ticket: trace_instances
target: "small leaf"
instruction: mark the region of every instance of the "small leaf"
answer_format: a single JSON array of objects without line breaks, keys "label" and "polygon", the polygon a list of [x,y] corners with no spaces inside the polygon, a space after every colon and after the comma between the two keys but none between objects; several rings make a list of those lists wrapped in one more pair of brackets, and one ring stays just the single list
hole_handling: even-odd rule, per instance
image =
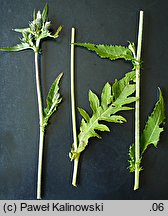
[{"label": "small leaf", "polygon": [[29,32],[30,30],[30,28],[24,28],[20,29],[12,29],[16,32],[22,33],[25,32]]},{"label": "small leaf", "polygon": [[129,42],[129,46],[128,47],[131,51],[132,52],[134,57],[136,58],[136,51],[135,44],[133,42]]},{"label": "small leaf", "polygon": [[165,113],[164,102],[161,90],[159,88],[159,99],[155,106],[153,111],[149,117],[146,124],[145,128],[143,131],[141,138],[141,154],[145,153],[144,152],[150,144],[153,144],[156,148],[160,137],[160,133],[164,130],[163,126],[165,119]]},{"label": "small leaf", "polygon": [[44,8],[42,14],[42,18],[44,24],[47,20],[48,14],[48,5],[47,2]]},{"label": "small leaf", "polygon": [[88,50],[96,52],[96,54],[102,58],[107,58],[111,60],[122,59],[122,58],[126,60],[133,60],[134,58],[132,53],[130,49],[126,47],[122,46],[118,46],[108,45],[99,44],[83,43],[75,43],[75,45],[83,47],[88,49]]},{"label": "small leaf", "polygon": [[58,85],[62,76],[63,76],[63,73],[61,73],[56,79],[52,85],[49,91],[47,98],[47,103],[51,105],[55,100],[56,96],[56,94],[57,94],[59,89],[59,85]]},{"label": "small leaf", "polygon": [[90,90],[89,93],[89,98],[90,106],[94,114],[95,113],[96,113],[98,108],[100,105],[99,99],[98,99],[97,95]]},{"label": "small leaf", "polygon": [[82,116],[85,120],[87,122],[88,122],[90,118],[88,114],[84,109],[80,108],[78,108],[78,110]]},{"label": "small leaf", "polygon": [[37,19],[36,18],[36,10],[34,8],[33,15],[33,20]]},{"label": "small leaf", "polygon": [[20,51],[25,50],[30,48],[32,48],[27,45],[29,44],[17,44],[17,45],[12,47],[0,48],[0,51]]},{"label": "small leaf", "polygon": [[135,164],[137,164],[137,168],[139,171],[139,172],[143,170],[143,168],[141,166],[141,159],[143,158],[140,158],[138,162],[135,162],[135,144],[132,144],[129,149],[129,155],[130,159],[128,160],[129,164],[129,167],[128,167],[130,171],[131,172],[135,172]]},{"label": "small leaf", "polygon": [[57,38],[58,37],[60,32],[61,32],[62,28],[62,26],[59,26],[59,27],[53,36],[53,38]]},{"label": "small leaf", "polygon": [[56,79],[52,85],[50,89],[46,100],[47,106],[44,110],[44,126],[46,126],[48,122],[48,121],[51,116],[56,110],[57,107],[60,102],[61,102],[62,98],[60,98],[60,95],[58,91],[59,91],[59,83],[61,78],[63,74],[62,72]]},{"label": "small leaf", "polygon": [[130,164],[128,168],[129,168],[130,172],[134,172],[135,170],[135,144],[132,144],[129,149],[129,158],[131,159],[128,160],[129,164]]}]

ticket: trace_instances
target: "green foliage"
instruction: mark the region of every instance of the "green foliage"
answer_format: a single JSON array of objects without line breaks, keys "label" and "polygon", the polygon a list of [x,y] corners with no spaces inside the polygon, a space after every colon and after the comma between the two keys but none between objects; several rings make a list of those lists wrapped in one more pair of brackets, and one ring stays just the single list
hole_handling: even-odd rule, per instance
[{"label": "green foliage", "polygon": [[115,80],[115,83],[111,86],[108,82],[103,88],[100,101],[97,95],[90,90],[89,93],[89,100],[91,109],[93,113],[91,117],[89,115],[86,111],[80,108],[78,109],[83,118],[82,119],[80,127],[80,132],[78,136],[78,146],[77,151],[74,151],[74,148],[72,147],[70,155],[71,160],[75,159],[85,149],[88,144],[89,139],[92,137],[96,137],[101,138],[97,131],[110,131],[109,128],[101,121],[120,123],[126,122],[126,119],[120,115],[117,115],[116,113],[123,110],[131,110],[132,108],[126,105],[135,101],[136,101],[136,97],[132,96],[135,91],[135,83],[133,83],[135,76],[135,70],[126,74],[125,77],[120,80]]},{"label": "green foliage", "polygon": [[48,121],[51,116],[56,110],[59,104],[62,100],[61,96],[60,98],[59,88],[59,84],[60,80],[63,75],[63,73],[61,73],[55,80],[50,89],[47,97],[46,102],[47,105],[45,109],[44,108],[43,121],[43,126],[46,127],[48,123]]},{"label": "green foliage", "polygon": [[21,40],[21,43],[13,47],[1,48],[0,47],[0,51],[19,51],[27,49],[33,49],[35,53],[36,52],[39,52],[39,45],[41,40],[48,37],[53,38],[57,38],[62,28],[62,26],[59,27],[55,33],[56,34],[52,34],[50,30],[51,29],[51,25],[50,21],[47,21],[48,17],[48,4],[46,4],[44,8],[42,14],[40,10],[39,12],[38,10],[37,15],[34,9],[33,17],[33,21],[30,22],[28,28],[16,29],[13,30],[20,33],[21,33],[23,37],[19,40]]},{"label": "green foliage", "polygon": [[98,45],[90,43],[75,43],[75,45],[83,47],[88,49],[88,50],[96,52],[96,54],[102,58],[107,58],[111,60],[122,59],[134,61],[135,59],[132,51],[134,51],[131,49],[133,44],[130,43],[128,47],[123,46],[111,45],[98,44]]},{"label": "green foliage", "polygon": [[30,48],[28,45],[24,44],[17,44],[16,46],[4,48],[0,48],[0,51],[20,51],[25,50]]},{"label": "green foliage", "polygon": [[[142,170],[142,168],[140,165],[142,158],[143,154],[149,145],[154,145],[156,148],[159,141],[160,136],[161,132],[165,129],[163,127],[165,119],[165,113],[164,102],[161,90],[159,88],[159,99],[155,105],[153,111],[150,116],[149,116],[144,129],[141,136],[140,149],[140,153],[139,170]],[[135,170],[135,146],[134,144],[130,147],[129,151],[130,161],[129,159],[130,167],[129,165],[130,172],[134,172]]]}]

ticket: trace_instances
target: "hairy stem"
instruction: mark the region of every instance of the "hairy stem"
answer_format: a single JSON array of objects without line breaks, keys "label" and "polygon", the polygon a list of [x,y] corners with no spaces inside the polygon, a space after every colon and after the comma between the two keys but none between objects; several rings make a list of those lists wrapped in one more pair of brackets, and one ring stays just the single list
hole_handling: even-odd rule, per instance
[{"label": "hairy stem", "polygon": [[[72,28],[71,35],[71,102],[72,118],[73,133],[73,137],[74,143],[73,142],[74,147],[74,151],[77,151],[78,144],[77,143],[77,138],[76,121],[76,112],[75,99],[75,95],[74,91],[75,87],[74,80],[74,49],[75,33],[75,28]],[[74,167],[73,174],[72,185],[75,186],[76,186],[77,174],[78,169],[78,165],[79,157],[77,157],[74,161]]]},{"label": "hairy stem", "polygon": [[38,169],[37,186],[37,199],[41,199],[41,186],[42,172],[42,168],[43,150],[44,135],[43,118],[43,113],[42,102],[41,91],[40,78],[39,63],[39,59],[38,52],[35,52],[35,63],[36,77],[36,81],[37,95],[38,103],[39,121],[40,130],[39,143],[39,148],[38,165]]},{"label": "hairy stem", "polygon": [[136,102],[135,105],[135,175],[134,190],[138,189],[139,187],[139,174],[140,166],[139,168],[140,162],[140,65],[141,55],[142,41],[143,23],[143,11],[140,11],[139,20],[139,24],[138,39],[137,52],[136,59],[138,63],[137,62],[136,73],[136,97],[139,98]]}]

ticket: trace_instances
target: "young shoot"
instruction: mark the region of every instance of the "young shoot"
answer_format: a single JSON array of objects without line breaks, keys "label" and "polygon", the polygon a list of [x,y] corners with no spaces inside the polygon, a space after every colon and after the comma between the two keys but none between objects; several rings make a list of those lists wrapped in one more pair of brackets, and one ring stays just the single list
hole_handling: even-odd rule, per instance
[{"label": "young shoot", "polygon": [[37,188],[37,199],[41,199],[41,191],[42,171],[43,149],[44,141],[44,137],[45,129],[48,123],[48,121],[52,114],[56,111],[57,107],[61,101],[62,100],[60,96],[59,89],[59,83],[61,78],[63,74],[61,73],[56,79],[52,85],[48,94],[46,102],[46,107],[43,112],[42,96],[41,95],[40,72],[40,63],[39,59],[40,49],[40,45],[41,41],[45,38],[52,38],[56,39],[59,35],[60,32],[62,28],[62,26],[61,25],[53,35],[51,32],[51,23],[48,19],[48,5],[46,4],[42,12],[41,11],[35,12],[35,9],[34,12],[33,17],[33,21],[29,22],[29,26],[26,28],[19,29],[15,29],[13,30],[22,34],[22,38],[20,38],[20,43],[15,46],[11,47],[4,48],[0,48],[0,51],[20,51],[28,49],[32,49],[34,51],[35,63],[36,82],[37,96],[38,103],[39,125],[39,148],[38,165]]}]

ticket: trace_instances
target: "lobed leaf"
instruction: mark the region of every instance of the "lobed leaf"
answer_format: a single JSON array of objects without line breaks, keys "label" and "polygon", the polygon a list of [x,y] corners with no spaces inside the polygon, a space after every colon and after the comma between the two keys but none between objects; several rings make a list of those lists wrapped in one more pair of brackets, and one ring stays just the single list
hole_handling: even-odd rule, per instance
[{"label": "lobed leaf", "polygon": [[[109,131],[109,128],[103,123],[102,125],[101,121],[119,123],[123,123],[127,121],[126,120],[125,118],[119,115],[115,115],[115,112],[116,113],[123,110],[128,110],[132,109],[132,108],[125,106],[130,101],[131,103],[135,101],[137,97],[133,97],[132,94],[135,90],[134,85],[136,84],[132,83],[130,83],[134,80],[135,72],[131,72],[127,74],[126,73],[125,77],[120,80],[115,82],[111,87],[109,83],[106,83],[102,91],[101,96],[101,101],[99,101],[99,99],[95,93],[93,93],[90,89],[89,94],[89,98],[90,106],[93,112],[92,116],[90,117],[87,113],[87,112],[80,108],[79,111],[83,118],[81,122],[80,128],[80,132],[78,136],[78,147],[76,152],[72,148],[70,156],[72,161],[74,159],[87,147],[89,139],[92,137],[96,137],[101,138],[97,131]],[[132,91],[128,91],[126,90],[133,86]],[[129,97],[131,99],[128,101]],[[124,100],[126,101],[124,104]],[[115,102],[118,101],[117,103]]]},{"label": "lobed leaf", "polygon": [[[115,80],[115,82],[112,87],[113,95],[114,100],[115,100],[113,104],[117,107],[115,108],[122,107],[123,109],[123,105],[129,104],[136,101],[134,100],[137,99],[133,96],[131,96],[135,91],[136,87],[136,85],[135,83],[129,84],[130,80],[132,80],[132,82],[135,78],[135,71],[134,71],[127,73],[124,78],[118,81],[119,80]],[[126,109],[127,111],[127,107],[125,107]],[[116,112],[118,111],[117,109]]]},{"label": "lobed leaf", "polygon": [[83,47],[88,49],[88,50],[96,52],[96,54],[102,58],[107,58],[111,60],[121,59],[130,60],[134,60],[134,57],[132,52],[129,48],[124,46],[108,45],[99,44],[85,43],[75,43],[75,45]]}]

